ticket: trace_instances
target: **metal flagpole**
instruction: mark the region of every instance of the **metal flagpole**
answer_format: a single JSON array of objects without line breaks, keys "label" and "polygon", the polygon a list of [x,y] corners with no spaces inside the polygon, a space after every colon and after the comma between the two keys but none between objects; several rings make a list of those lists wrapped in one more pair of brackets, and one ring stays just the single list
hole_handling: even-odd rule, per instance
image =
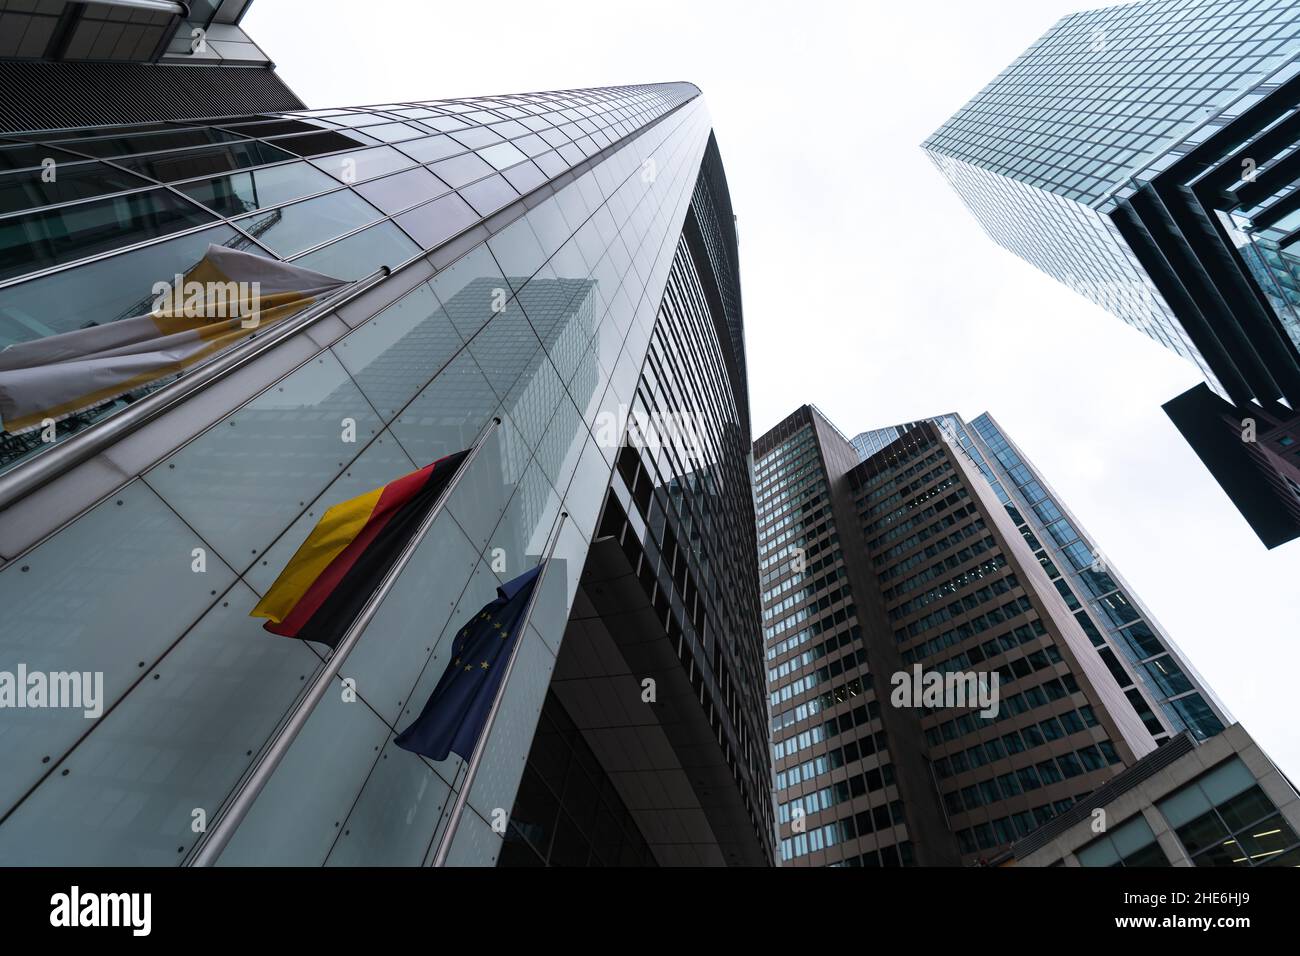
[{"label": "metal flagpole", "polygon": [[455,798],[447,825],[439,840],[432,865],[436,867],[444,867],[466,806],[471,788],[485,752],[488,738],[503,701],[507,685],[526,635],[529,624],[564,523],[568,516],[567,512],[561,511],[543,558],[540,572],[535,582],[532,593],[509,657],[504,675],[496,691],[493,702],[467,765],[465,776]]},{"label": "metal flagpole", "polygon": [[468,471],[479,451],[502,421],[494,417],[473,445],[450,482],[362,609],[309,688],[242,782],[211,830],[207,831],[189,865],[200,867],[212,866],[228,844],[319,702],[332,684],[348,654],[353,648],[440,513],[461,479]]}]

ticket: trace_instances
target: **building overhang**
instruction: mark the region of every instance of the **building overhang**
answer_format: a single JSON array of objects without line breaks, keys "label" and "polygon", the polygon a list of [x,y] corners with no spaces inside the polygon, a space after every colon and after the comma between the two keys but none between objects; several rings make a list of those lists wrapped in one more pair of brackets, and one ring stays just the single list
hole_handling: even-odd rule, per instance
[{"label": "building overhang", "polygon": [[[596,755],[660,864],[678,866],[768,865],[701,699],[621,546],[610,536],[592,542],[550,686]],[[654,680],[654,702],[646,701],[646,679]]]}]

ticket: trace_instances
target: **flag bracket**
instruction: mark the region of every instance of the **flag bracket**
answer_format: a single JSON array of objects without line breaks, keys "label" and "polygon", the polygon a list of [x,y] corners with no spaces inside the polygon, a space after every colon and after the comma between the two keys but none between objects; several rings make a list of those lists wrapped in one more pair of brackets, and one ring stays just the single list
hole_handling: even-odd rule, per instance
[{"label": "flag bracket", "polygon": [[213,827],[205,833],[187,861],[188,866],[209,867],[215,864],[305,725],[319,702],[333,684],[346,658],[355,646],[427,534],[479,452],[503,421],[495,415],[485,426],[447,486],[414,533],[313,680],[223,807]]}]

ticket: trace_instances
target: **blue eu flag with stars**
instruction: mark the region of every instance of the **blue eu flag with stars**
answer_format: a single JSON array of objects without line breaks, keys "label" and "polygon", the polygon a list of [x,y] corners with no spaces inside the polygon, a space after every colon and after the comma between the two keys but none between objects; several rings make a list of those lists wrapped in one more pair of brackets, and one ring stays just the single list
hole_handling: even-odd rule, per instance
[{"label": "blue eu flag with stars", "polygon": [[395,738],[397,746],[437,761],[445,760],[453,752],[468,760],[484,727],[519,633],[541,569],[539,566],[497,588],[498,597],[485,606],[454,638],[450,662],[418,718]]}]

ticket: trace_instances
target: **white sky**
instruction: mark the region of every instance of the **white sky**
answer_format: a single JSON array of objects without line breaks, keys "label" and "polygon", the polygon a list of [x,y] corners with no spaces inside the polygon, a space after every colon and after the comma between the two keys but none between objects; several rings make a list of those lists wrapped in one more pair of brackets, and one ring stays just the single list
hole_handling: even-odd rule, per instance
[{"label": "white sky", "polygon": [[751,404],[756,438],[805,401],[817,405],[847,434],[952,410],[969,418],[990,410],[1042,472],[1234,715],[1288,774],[1300,778],[1300,735],[1293,731],[1296,674],[1300,672],[1300,541],[1267,552],[1164,415],[1160,404],[1200,381],[1191,365],[990,242],[917,145],[1061,16],[1101,4],[1080,0],[749,2],[476,0],[462,5],[393,0],[257,1],[243,22],[290,86],[312,108],[678,80],[692,80],[706,93],[738,218]]}]

